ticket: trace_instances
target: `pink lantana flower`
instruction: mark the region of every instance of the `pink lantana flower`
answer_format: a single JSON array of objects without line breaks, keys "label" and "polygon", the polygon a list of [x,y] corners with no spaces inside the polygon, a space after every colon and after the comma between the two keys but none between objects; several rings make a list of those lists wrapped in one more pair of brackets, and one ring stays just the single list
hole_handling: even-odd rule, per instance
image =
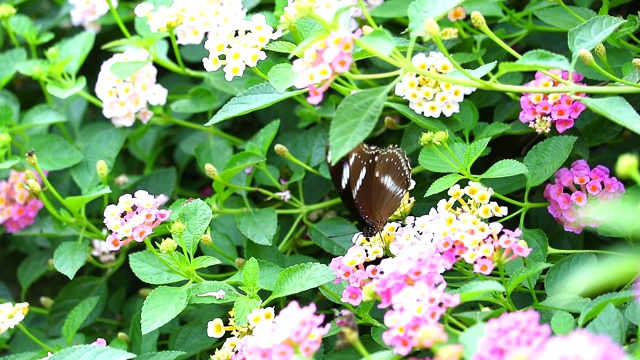
[{"label": "pink lantana flower", "polygon": [[[26,173],[11,170],[8,180],[0,180],[0,224],[6,227],[7,233],[13,233],[32,225],[39,210],[43,207],[43,203],[34,195],[30,191],[25,185],[27,181]],[[41,180],[39,176],[35,174],[36,181],[41,185]]]}]

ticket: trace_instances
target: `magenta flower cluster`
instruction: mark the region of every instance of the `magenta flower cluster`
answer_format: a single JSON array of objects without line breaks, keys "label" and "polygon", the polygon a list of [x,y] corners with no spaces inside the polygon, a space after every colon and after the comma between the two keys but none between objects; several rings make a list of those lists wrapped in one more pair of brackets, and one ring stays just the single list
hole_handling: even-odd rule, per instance
[{"label": "magenta flower cluster", "polygon": [[551,334],[551,327],[547,324],[539,324],[540,314],[533,309],[529,310],[502,314],[500,317],[489,320],[485,326],[485,335],[478,340],[476,353],[472,359],[475,360],[503,360],[520,358],[523,359],[529,359],[533,357],[537,351],[547,340]]},{"label": "magenta flower cluster", "polygon": [[[5,226],[8,233],[13,233],[33,224],[38,211],[43,207],[43,203],[31,193],[29,189],[25,187],[27,180],[25,172],[11,171],[8,179],[0,181],[0,224]],[[40,179],[36,173],[36,180],[41,183]]]},{"label": "magenta flower cluster", "polygon": [[[559,134],[573,127],[575,121],[581,113],[587,107],[582,103],[572,98],[569,94],[561,93],[564,84],[540,72],[536,72],[535,79],[524,85],[528,87],[549,88],[558,88],[558,93],[545,94],[537,93],[524,93],[521,98],[520,103],[522,110],[519,116],[521,122],[526,123],[538,133],[546,133],[550,131],[552,125],[554,124]],[[549,70],[548,72],[563,80],[569,80],[569,72],[560,70]],[[581,74],[574,72],[571,80],[579,85],[585,85],[579,82],[584,78]],[[574,94],[583,98],[586,94]]]},{"label": "magenta flower cluster", "polygon": [[347,72],[353,62],[352,53],[355,39],[361,37],[362,31],[358,29],[354,33],[344,30],[331,32],[328,36],[317,41],[306,49],[302,58],[294,60],[292,64],[292,69],[296,76],[294,82],[294,86],[300,89],[306,88],[310,91],[307,100],[310,104],[316,105],[320,103],[323,99],[324,92],[328,89],[333,81],[339,74]]},{"label": "magenta flower cluster", "polygon": [[543,196],[551,203],[547,208],[550,214],[568,231],[580,234],[585,227],[598,227],[601,223],[602,217],[594,211],[594,205],[605,203],[619,199],[625,191],[624,185],[616,178],[609,176],[610,172],[608,168],[599,165],[592,169],[585,160],[578,160],[572,163],[571,168],[561,168],[555,174],[554,183],[546,186]]},{"label": "magenta flower cluster", "polygon": [[118,204],[111,204],[106,207],[104,213],[105,218],[104,223],[112,232],[106,239],[110,251],[115,251],[132,241],[143,242],[146,237],[153,233],[153,229],[169,218],[171,211],[157,208],[167,202],[167,196],[161,195],[156,197],[143,190],[137,190],[134,195],[126,194],[122,195],[119,199]]},{"label": "magenta flower cluster", "polygon": [[532,360],[557,360],[572,359],[595,360],[605,359],[610,360],[622,360],[627,359],[626,354],[622,347],[612,341],[608,336],[594,334],[585,329],[577,329],[564,336],[554,336],[547,341]]},{"label": "magenta flower cluster", "polygon": [[448,260],[442,257],[433,244],[424,244],[404,248],[393,258],[384,258],[378,267],[379,273],[372,279],[372,289],[381,299],[379,308],[391,308],[384,314],[384,323],[388,328],[381,337],[386,344],[394,347],[393,351],[401,355],[407,355],[414,349],[427,349],[432,347],[435,343],[446,342],[447,336],[439,320],[448,308],[456,307],[460,302],[459,294],[453,295],[445,292],[446,282],[441,274],[452,265]]},{"label": "magenta flower cluster", "polygon": [[296,354],[301,355],[305,358],[312,358],[321,345],[323,336],[327,334],[330,328],[330,324],[323,325],[324,315],[316,315],[316,305],[312,303],[305,307],[301,307],[298,302],[292,301],[272,320],[264,320],[257,323],[251,334],[241,338],[236,346],[237,353],[231,358],[235,360],[266,359],[283,360],[294,359]]}]

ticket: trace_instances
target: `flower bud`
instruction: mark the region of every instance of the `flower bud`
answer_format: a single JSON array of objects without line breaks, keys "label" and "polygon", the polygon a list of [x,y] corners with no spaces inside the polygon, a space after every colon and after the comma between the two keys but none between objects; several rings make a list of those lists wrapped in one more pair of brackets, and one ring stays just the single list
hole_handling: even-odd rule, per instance
[{"label": "flower bud", "polygon": [[238,268],[242,269],[246,263],[246,259],[240,258],[236,258],[234,262],[238,267]]},{"label": "flower bud", "polygon": [[201,241],[203,245],[208,246],[212,245],[212,239],[210,235],[205,233],[201,236],[200,241]]},{"label": "flower bud", "polygon": [[35,154],[35,150],[34,149],[30,149],[25,155],[26,161],[30,166],[35,167],[36,167],[38,163],[37,158]]},{"label": "flower bud", "polygon": [[182,222],[178,221],[175,221],[171,226],[170,230],[171,234],[178,235],[179,235],[183,234],[186,229],[186,227]]},{"label": "flower bud", "polygon": [[39,300],[41,305],[45,308],[47,309],[51,309],[53,305],[54,301],[54,300],[50,298],[45,296],[41,296]]},{"label": "flower bud", "polygon": [[205,173],[209,178],[214,179],[218,176],[218,171],[215,166],[209,163],[206,163],[204,167]]},{"label": "flower bud", "polygon": [[637,69],[640,69],[640,58],[634,58],[632,61],[632,65]]},{"label": "flower bud", "polygon": [[487,27],[486,21],[482,14],[481,13],[477,11],[473,11],[471,15],[471,17],[472,25],[476,28],[480,30],[486,29]]},{"label": "flower bud", "polygon": [[118,332],[117,337],[119,339],[127,343],[131,342],[129,337],[126,333],[122,332]]},{"label": "flower bud", "polygon": [[619,156],[615,165],[615,172],[617,176],[621,179],[627,179],[632,177],[634,173],[638,173],[639,159],[637,154],[626,153]]},{"label": "flower bud", "polygon": [[5,20],[7,20],[16,14],[16,9],[12,5],[3,3],[4,4],[0,4],[0,19]]},{"label": "flower bud", "polygon": [[138,294],[144,297],[146,297],[151,293],[152,289],[148,288],[141,288],[140,290],[139,288]]},{"label": "flower bud", "polygon": [[169,238],[164,238],[159,246],[159,248],[161,253],[168,254],[173,252],[177,249],[177,245],[175,241],[173,239]]},{"label": "flower bud", "polygon": [[435,135],[436,134],[430,131],[429,132],[423,133],[422,134],[419,140],[420,145],[425,146],[426,146],[430,145],[433,141]]},{"label": "flower bud", "polygon": [[436,132],[433,140],[436,145],[442,145],[442,144],[447,142],[448,140],[448,132],[446,131],[440,131]]},{"label": "flower bud", "polygon": [[42,190],[40,184],[36,181],[32,179],[28,179],[27,182],[27,186],[31,192],[32,193],[37,196],[37,195],[41,193]]},{"label": "flower bud", "polygon": [[121,186],[126,185],[130,180],[127,175],[123,174],[121,175],[120,175],[113,180],[116,185]]},{"label": "flower bud", "polygon": [[100,179],[106,179],[108,175],[109,171],[108,167],[105,161],[101,159],[97,161],[96,166],[96,171]]},{"label": "flower bud", "polygon": [[289,155],[289,149],[285,146],[281,144],[277,144],[274,146],[274,150],[277,155],[284,157]]},{"label": "flower bud", "polygon": [[594,63],[594,59],[592,53],[585,49],[580,49],[578,53],[579,57],[585,64],[590,66]]},{"label": "flower bud", "polygon": [[423,24],[424,29],[432,38],[436,38],[440,36],[440,28],[437,22],[432,18],[426,18]]},{"label": "flower bud", "polygon": [[54,264],[54,260],[53,258],[49,258],[48,261],[48,266],[49,270],[55,271],[56,269]]},{"label": "flower bud", "polygon": [[28,169],[26,170],[25,171],[25,178],[28,180],[36,180],[37,182],[37,178],[32,170]]},{"label": "flower bud", "polygon": [[369,283],[363,287],[363,302],[372,301],[380,298],[376,292],[374,291],[373,286],[371,283]]},{"label": "flower bud", "polygon": [[386,116],[384,119],[384,124],[387,129],[393,130],[397,128],[399,124],[398,125],[398,121],[394,118],[389,116]]},{"label": "flower bud", "polygon": [[9,146],[11,143],[12,138],[11,138],[10,134],[6,133],[0,133],[0,147],[9,147]]},{"label": "flower bud", "polygon": [[594,52],[598,57],[603,58],[601,57],[606,57],[606,50],[605,46],[601,43],[595,46],[594,51]]}]

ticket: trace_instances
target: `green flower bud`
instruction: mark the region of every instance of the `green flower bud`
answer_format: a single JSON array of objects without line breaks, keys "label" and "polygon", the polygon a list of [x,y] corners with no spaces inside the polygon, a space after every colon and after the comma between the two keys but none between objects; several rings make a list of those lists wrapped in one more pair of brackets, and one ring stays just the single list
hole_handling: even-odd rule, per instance
[{"label": "green flower bud", "polygon": [[440,28],[437,22],[432,18],[426,18],[423,24],[424,29],[432,38],[436,38],[440,37]]},{"label": "green flower bud", "polygon": [[599,57],[606,57],[606,49],[602,43],[599,43],[594,49],[594,53]]},{"label": "green flower bud", "polygon": [[182,222],[178,221],[176,221],[171,225],[170,232],[175,235],[179,235],[183,234],[186,229],[186,227]]},{"label": "green flower bud", "polygon": [[8,147],[11,143],[12,138],[11,138],[10,134],[6,133],[0,133],[0,147]]},{"label": "green flower bud", "polygon": [[36,167],[38,163],[37,158],[36,154],[35,156],[35,151],[36,150],[32,149],[27,152],[25,157],[28,164],[33,167]]},{"label": "green flower bud", "polygon": [[472,25],[476,28],[480,30],[482,30],[487,29],[487,25],[485,19],[481,13],[477,11],[473,11],[471,15],[471,17]]},{"label": "green flower bud", "polygon": [[168,238],[163,239],[163,240],[159,246],[160,252],[166,254],[174,252],[177,248],[177,244],[176,243],[173,239],[169,238]]},{"label": "green flower bud", "polygon": [[212,239],[210,235],[205,233],[201,236],[200,241],[201,241],[203,245],[208,246],[212,245]]},{"label": "green flower bud", "polygon": [[246,259],[240,258],[236,258],[235,260],[235,264],[241,269],[246,263]]},{"label": "green flower bud", "polygon": [[384,119],[384,124],[387,129],[393,130],[397,128],[399,124],[398,125],[398,121],[394,118],[389,116],[386,116]]},{"label": "green flower bud", "polygon": [[96,165],[96,169],[97,173],[101,180],[102,179],[106,179],[108,175],[109,171],[108,167],[105,161],[101,159],[97,161]]},{"label": "green flower bud", "polygon": [[127,343],[131,342],[129,337],[126,333],[122,332],[118,332],[117,337],[119,339]]},{"label": "green flower bud", "polygon": [[640,58],[634,58],[632,61],[632,65],[637,69],[640,69]]},{"label": "green flower bud", "polygon": [[42,190],[40,185],[37,181],[32,179],[28,179],[27,182],[27,186],[32,193],[37,196],[37,195],[41,193]]},{"label": "green flower bud", "polygon": [[585,64],[590,66],[594,63],[594,59],[592,53],[585,49],[580,49],[578,53],[579,57]]},{"label": "green flower bud", "polygon": [[447,142],[448,140],[448,132],[446,131],[439,131],[435,133],[434,139],[434,143],[437,145],[442,145],[442,144]]},{"label": "green flower bud", "polygon": [[634,173],[638,173],[639,159],[637,154],[626,153],[619,156],[615,165],[615,171],[617,176],[621,179],[627,179],[632,177]]},{"label": "green flower bud", "polygon": [[435,133],[434,133],[430,131],[429,132],[423,133],[422,134],[419,140],[420,145],[425,146],[429,145],[432,143],[435,136]]},{"label": "green flower bud", "polygon": [[53,307],[54,300],[48,297],[45,296],[41,296],[39,300],[41,305],[45,308],[47,309],[51,309],[52,305]]},{"label": "green flower bud", "polygon": [[146,297],[151,293],[152,289],[148,288],[141,288],[140,290],[139,288],[138,294],[144,297]]},{"label": "green flower bud", "polygon": [[284,157],[288,155],[289,155],[289,149],[285,146],[281,144],[277,144],[274,146],[274,150],[277,155]]},{"label": "green flower bud", "polygon": [[215,166],[209,163],[206,163],[204,167],[205,173],[209,178],[214,179],[218,176],[218,171]]},{"label": "green flower bud", "polygon": [[16,10],[12,5],[2,3],[4,4],[0,4],[0,19],[5,20],[7,20],[16,14]]}]

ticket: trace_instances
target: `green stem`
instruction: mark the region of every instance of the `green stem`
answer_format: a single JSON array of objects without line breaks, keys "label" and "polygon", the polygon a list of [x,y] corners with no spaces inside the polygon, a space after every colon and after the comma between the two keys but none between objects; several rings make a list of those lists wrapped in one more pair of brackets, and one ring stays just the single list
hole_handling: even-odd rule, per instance
[{"label": "green stem", "polygon": [[131,38],[131,35],[126,27],[123,22],[113,5],[112,0],[107,0],[110,12],[124,36],[127,38]]},{"label": "green stem", "polygon": [[26,336],[46,350],[53,353],[57,350],[53,348],[43,342],[31,333],[24,325],[20,323],[17,326]]},{"label": "green stem", "polygon": [[174,28],[169,28],[169,36],[173,51],[175,55],[179,68],[184,71],[185,67],[180,53],[176,39],[175,34]]}]

